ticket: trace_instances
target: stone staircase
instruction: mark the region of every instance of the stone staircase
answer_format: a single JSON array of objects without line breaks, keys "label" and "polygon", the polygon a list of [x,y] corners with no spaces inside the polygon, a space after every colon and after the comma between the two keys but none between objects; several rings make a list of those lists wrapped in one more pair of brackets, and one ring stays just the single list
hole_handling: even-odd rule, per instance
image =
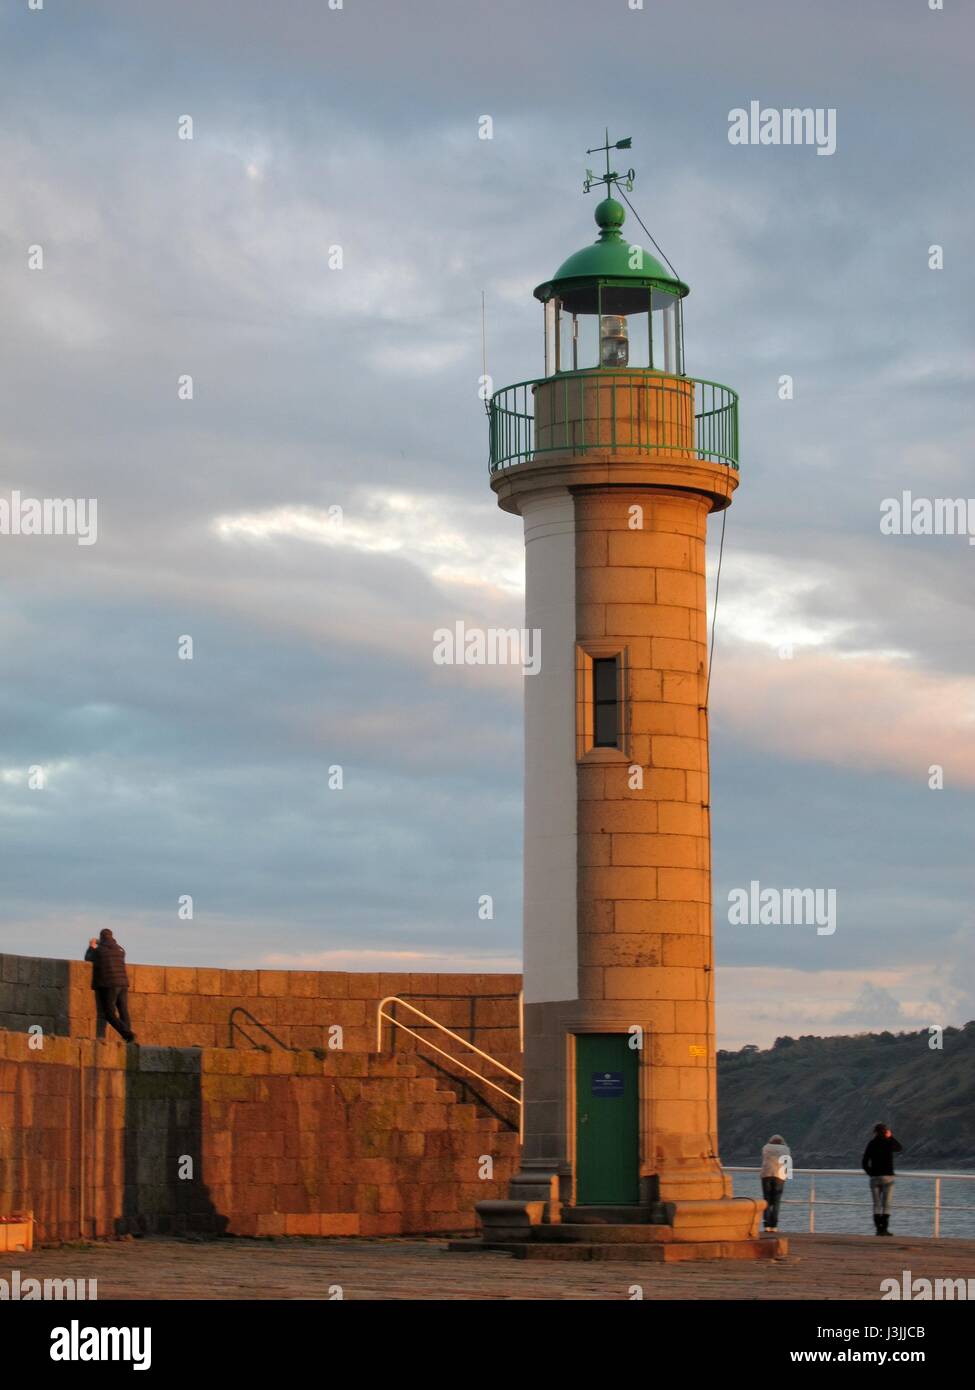
[{"label": "stone staircase", "polygon": [[[299,1182],[307,1188],[307,1202],[294,1185],[296,1174],[281,1174],[287,1181],[274,1184],[272,1199],[254,1213],[253,1184],[274,1181],[274,1160],[260,1176],[230,1162],[229,1182],[209,1188],[216,1207],[234,1213],[223,1228],[230,1234],[261,1236],[341,1236],[455,1233],[476,1228],[475,1203],[488,1193],[501,1191],[518,1164],[519,1140],[495,1116],[486,1114],[474,1103],[464,1102],[441,1077],[424,1075],[415,1058],[332,1053],[323,1062],[317,1050],[292,1052],[296,1076],[318,1076],[346,1102],[343,1119],[319,1130],[315,1153],[305,1149]],[[485,1157],[497,1165],[497,1177],[481,1181],[477,1175]],[[242,1140],[233,1135],[220,1149],[238,1150]],[[212,1184],[216,1160],[209,1156],[204,1168]],[[143,1225],[141,1230],[175,1229],[170,1225]],[[249,1136],[259,1132],[255,1127],[237,1125]],[[268,1125],[273,1138],[279,1122],[273,1117]],[[322,1116],[334,1112],[323,1105]],[[276,1076],[272,1059],[270,1077]]]},{"label": "stone staircase", "polygon": [[496,1119],[504,1128],[516,1134],[520,1132],[520,1106],[517,1099],[509,1099],[505,1091],[520,1099],[520,1082],[506,1072],[523,1073],[523,1053],[515,1048],[519,1034],[518,997],[471,996],[463,1000],[444,998],[398,998],[384,1001],[390,1011],[383,1014],[383,1055],[407,1056],[418,1066],[419,1074],[436,1078],[456,1095],[461,1103],[475,1104],[482,1115]]},{"label": "stone staircase", "polygon": [[[440,1084],[454,1093],[460,1103],[474,1104],[482,1117],[495,1119],[503,1130],[518,1134],[520,1117],[518,1105],[502,1096],[478,1079],[470,1076],[458,1067],[452,1068],[446,1059],[430,1057],[419,1050],[398,1055],[410,1057],[417,1069],[417,1074],[437,1079]],[[515,1071],[523,1064],[521,1054],[507,1054],[497,1059]],[[507,1089],[520,1090],[517,1083],[501,1074],[492,1074],[492,1078]]]},{"label": "stone staircase", "polygon": [[455,1252],[493,1250],[519,1258],[564,1261],[622,1261],[640,1263],[681,1262],[718,1259],[757,1260],[785,1258],[789,1243],[783,1238],[758,1235],[761,1204],[747,1198],[704,1201],[658,1202],[650,1206],[561,1207],[561,1220],[544,1221],[543,1203],[507,1200],[487,1202],[478,1208],[484,1225],[483,1239],[452,1241],[449,1248]]}]

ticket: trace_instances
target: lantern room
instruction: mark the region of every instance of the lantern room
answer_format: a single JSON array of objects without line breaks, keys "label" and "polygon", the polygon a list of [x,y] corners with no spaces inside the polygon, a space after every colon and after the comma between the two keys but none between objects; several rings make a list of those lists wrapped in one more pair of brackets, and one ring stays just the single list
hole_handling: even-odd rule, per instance
[{"label": "lantern room", "polygon": [[622,230],[626,214],[623,204],[608,196],[597,205],[594,215],[600,233],[596,241],[568,258],[551,279],[533,291],[545,308],[545,375],[549,377],[569,372],[600,370],[646,370],[672,375],[684,375],[682,301],[690,289],[641,246],[629,243]]}]

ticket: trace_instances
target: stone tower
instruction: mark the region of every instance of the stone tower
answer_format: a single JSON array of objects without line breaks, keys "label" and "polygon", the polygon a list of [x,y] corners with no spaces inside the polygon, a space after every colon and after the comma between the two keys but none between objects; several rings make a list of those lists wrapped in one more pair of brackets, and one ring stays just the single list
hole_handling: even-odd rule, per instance
[{"label": "stone tower", "polygon": [[503,510],[522,517],[526,552],[526,625],[540,641],[541,670],[525,678],[524,974],[525,1058],[522,1165],[506,1201],[479,1204],[486,1242],[563,1240],[581,1223],[643,1225],[648,1257],[739,1254],[777,1253],[775,1240],[756,1241],[761,1201],[735,1200],[718,1158],[711,905],[705,551],[707,517],[729,505],[738,482],[737,396],[727,388],[684,374],[682,307],[689,287],[622,232],[626,209],[609,193],[634,175],[611,172],[608,136],[605,172],[606,197],[594,208],[599,236],[535,290],[545,315],[545,377],[496,391],[490,405],[491,485]]}]

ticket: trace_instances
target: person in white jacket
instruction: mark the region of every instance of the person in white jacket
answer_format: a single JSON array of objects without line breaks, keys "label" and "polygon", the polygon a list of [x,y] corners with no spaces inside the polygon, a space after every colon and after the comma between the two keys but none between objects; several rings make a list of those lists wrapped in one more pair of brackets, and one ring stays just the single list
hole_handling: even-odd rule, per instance
[{"label": "person in white jacket", "polygon": [[778,1227],[779,1209],[785,1182],[792,1174],[792,1158],[790,1149],[781,1135],[776,1134],[764,1145],[762,1151],[761,1180],[762,1190],[766,1203],[764,1218],[764,1227],[767,1232],[775,1232]]}]

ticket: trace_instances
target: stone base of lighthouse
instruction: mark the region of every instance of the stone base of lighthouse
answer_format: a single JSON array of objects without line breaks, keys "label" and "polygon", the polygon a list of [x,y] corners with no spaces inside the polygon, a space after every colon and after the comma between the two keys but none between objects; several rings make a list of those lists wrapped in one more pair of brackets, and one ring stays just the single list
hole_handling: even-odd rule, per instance
[{"label": "stone base of lighthouse", "polygon": [[[522,1165],[505,1201],[479,1203],[484,1245],[528,1257],[668,1260],[778,1257],[787,1247],[777,1236],[760,1237],[761,1198],[735,1198],[718,1156],[711,905],[705,569],[706,524],[710,513],[728,504],[738,478],[731,470],[681,452],[616,453],[547,455],[505,471],[493,480],[502,507],[523,516],[526,548],[526,626],[541,633],[541,671],[526,678],[525,937],[525,1068]],[[618,733],[608,746],[600,728],[597,661],[617,679]]]}]

